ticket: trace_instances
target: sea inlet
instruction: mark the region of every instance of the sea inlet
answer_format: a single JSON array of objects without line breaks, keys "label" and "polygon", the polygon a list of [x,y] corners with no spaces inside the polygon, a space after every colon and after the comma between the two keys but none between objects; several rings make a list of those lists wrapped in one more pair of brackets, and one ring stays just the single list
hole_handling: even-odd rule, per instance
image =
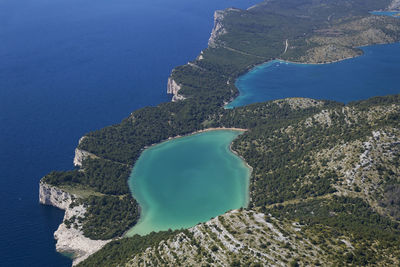
[{"label": "sea inlet", "polygon": [[256,67],[246,74],[239,77],[236,81],[236,87],[240,90],[240,95],[232,102],[225,107],[230,108],[247,105],[253,103],[290,97],[307,97],[317,99],[324,99],[333,100],[346,103],[357,100],[366,99],[370,97],[387,95],[400,93],[400,76],[398,75],[400,67],[400,43],[380,45],[362,47],[364,53],[362,56],[333,63],[325,64],[303,64],[289,63],[284,61],[278,60],[271,61]]},{"label": "sea inlet", "polygon": [[132,228],[126,235],[130,236],[137,234],[144,235],[154,231],[173,229],[187,228],[222,214],[229,210],[247,206],[248,202],[248,187],[250,171],[245,162],[230,150],[230,143],[240,135],[241,131],[227,130],[215,130],[195,134],[170,140],[153,146],[144,150],[134,167],[128,182],[133,196],[139,202],[141,209],[141,217],[137,225]]}]

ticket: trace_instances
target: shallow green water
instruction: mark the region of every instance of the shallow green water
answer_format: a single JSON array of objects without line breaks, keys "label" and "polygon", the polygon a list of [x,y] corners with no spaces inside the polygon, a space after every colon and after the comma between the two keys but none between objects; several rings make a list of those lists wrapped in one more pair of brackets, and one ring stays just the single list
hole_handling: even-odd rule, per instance
[{"label": "shallow green water", "polygon": [[152,231],[186,228],[208,220],[213,217],[220,215],[229,210],[246,206],[248,201],[248,184],[250,171],[242,160],[230,151],[229,144],[241,133],[237,131],[219,130],[192,135],[168,141],[152,147],[144,151],[135,165],[129,180],[129,185],[133,195],[138,201],[142,209],[141,218],[136,226],[129,231],[127,235],[140,234],[146,234]]}]

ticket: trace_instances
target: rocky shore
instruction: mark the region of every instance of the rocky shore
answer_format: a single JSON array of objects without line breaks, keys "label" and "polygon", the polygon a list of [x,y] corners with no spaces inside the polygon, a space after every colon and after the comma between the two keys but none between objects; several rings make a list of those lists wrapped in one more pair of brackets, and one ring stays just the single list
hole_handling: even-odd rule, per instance
[{"label": "rocky shore", "polygon": [[[372,16],[359,21],[349,26],[355,26],[348,28],[344,26],[338,30],[339,36],[331,37],[327,32],[322,32],[307,41],[314,42],[317,46],[310,49],[300,61],[310,63],[322,63],[331,62],[361,55],[360,50],[353,48],[369,44],[393,42],[397,41],[378,29],[374,29],[371,25],[383,19],[381,18]],[[73,266],[77,264],[100,249],[111,240],[93,240],[84,236],[79,223],[73,226],[66,224],[71,218],[85,217],[86,210],[83,205],[79,205],[75,206],[71,204],[76,196],[54,186],[41,182],[40,187],[39,199],[40,203],[57,207],[65,211],[64,219],[55,233],[54,236],[57,241],[56,247],[58,252],[72,252],[74,256]],[[216,47],[219,37],[227,32],[222,23],[224,18],[224,11],[217,11],[214,16],[214,27],[209,42],[209,47]],[[186,99],[183,95],[178,93],[183,85],[175,81],[172,76],[168,78],[167,89],[167,93],[173,95],[172,100],[174,102]],[[78,148],[75,151],[74,165],[82,167],[83,160],[88,157],[96,157],[96,155]],[[355,38],[348,33],[355,27],[361,32]],[[399,31],[398,25],[391,25],[390,30]],[[286,46],[285,51],[291,49],[286,40]],[[291,103],[295,106],[299,106],[299,103]],[[399,4],[399,0],[393,2]],[[201,53],[199,59],[203,58]],[[86,138],[82,137],[80,142]],[[204,131],[217,129],[201,130]],[[309,106],[314,103],[308,103]]]},{"label": "rocky shore", "polygon": [[222,23],[222,22],[224,18],[224,11],[222,10],[216,10],[214,14],[214,26],[212,30],[211,35],[208,42],[208,46],[211,47],[216,47],[217,45],[216,40],[217,42],[218,37],[226,33],[228,33],[227,32]]},{"label": "rocky shore", "polygon": [[[87,209],[82,205],[71,205],[77,196],[55,186],[44,183],[42,180],[39,184],[39,203],[56,207],[65,211],[63,221],[55,232],[54,237],[56,241],[56,250],[61,253],[73,253],[73,266],[84,260],[92,254],[101,249],[106,244],[112,240],[93,240],[84,236],[79,222],[76,222],[75,218],[84,218]],[[74,164],[77,165],[81,164],[80,160],[76,163],[74,159]],[[73,224],[67,223],[72,219],[75,223]],[[84,158],[80,156],[81,161]]]}]

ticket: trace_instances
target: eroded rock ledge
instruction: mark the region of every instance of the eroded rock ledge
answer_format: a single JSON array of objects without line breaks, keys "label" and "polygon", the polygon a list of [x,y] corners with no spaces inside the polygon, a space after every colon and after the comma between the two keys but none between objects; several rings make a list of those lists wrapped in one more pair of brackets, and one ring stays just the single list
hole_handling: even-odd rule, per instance
[{"label": "eroded rock ledge", "polygon": [[75,155],[73,161],[74,166],[81,167],[84,160],[89,157],[92,158],[97,158],[97,156],[92,153],[89,152],[78,148],[81,143],[86,137],[87,136],[82,136],[84,137],[80,138],[78,146],[75,150]]},{"label": "eroded rock ledge", "polygon": [[112,240],[93,240],[84,236],[79,223],[76,227],[72,226],[67,223],[72,217],[79,218],[79,217],[84,218],[87,209],[82,205],[76,205],[78,206],[71,205],[76,197],[76,196],[65,191],[55,186],[50,185],[40,181],[39,188],[39,203],[46,205],[50,205],[65,210],[63,221],[55,232],[54,237],[56,240],[56,251],[63,253],[73,253],[73,266],[84,260],[92,254],[101,249],[106,244]]},{"label": "eroded rock ledge", "polygon": [[208,42],[208,46],[211,47],[215,47],[217,46],[216,41],[218,38],[220,36],[228,32],[226,30],[223,26],[222,22],[224,18],[224,11],[222,10],[216,10],[214,14],[214,26],[212,30],[211,35]]},{"label": "eroded rock ledge", "polygon": [[177,82],[171,77],[168,78],[167,87],[167,94],[173,94],[172,101],[173,102],[179,101],[180,100],[184,100],[185,98],[183,95],[179,94],[179,90],[181,89],[181,85],[177,84]]}]

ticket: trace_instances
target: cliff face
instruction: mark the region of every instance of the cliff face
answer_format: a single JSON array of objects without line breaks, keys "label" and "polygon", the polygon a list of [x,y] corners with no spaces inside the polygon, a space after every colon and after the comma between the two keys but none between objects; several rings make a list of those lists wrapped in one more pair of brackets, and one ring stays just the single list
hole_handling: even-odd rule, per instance
[{"label": "cliff face", "polygon": [[[97,156],[87,151],[77,148],[75,150],[75,155],[73,161],[74,166],[77,166],[82,167],[82,161],[89,157],[94,158],[98,157]],[[87,136],[82,136],[84,137],[80,138],[78,146],[86,137]]]},{"label": "cliff face", "polygon": [[81,205],[66,209],[62,225],[61,223],[58,228],[54,234],[54,238],[57,240],[56,247],[57,252],[71,252],[74,254],[73,265],[77,264],[84,260],[92,254],[96,252],[102,248],[106,244],[112,240],[93,240],[88,238],[84,236],[81,230],[81,225],[78,223],[74,224],[77,226],[67,226],[66,221],[74,220],[72,218],[81,218],[85,216],[86,208],[82,205]]},{"label": "cliff face", "polygon": [[49,205],[65,210],[67,210],[70,204],[72,203],[73,197],[72,195],[54,186],[41,182],[40,181],[39,188],[39,201],[40,203],[45,205]]},{"label": "cliff face", "polygon": [[208,46],[211,47],[215,47],[217,46],[216,41],[218,37],[222,35],[227,33],[226,29],[223,26],[222,22],[224,18],[224,11],[220,10],[219,10],[214,13],[214,27],[212,30],[211,35],[208,42]]},{"label": "cliff face", "polygon": [[[221,10],[215,11],[214,16],[214,26],[212,30],[211,35],[208,42],[208,46],[211,47],[216,47],[217,45],[217,41],[218,37],[222,35],[227,33],[226,29],[223,27],[222,20],[223,22],[225,12],[230,11],[236,9],[228,9],[225,11]],[[167,94],[173,94],[172,100],[170,101],[175,102],[180,100],[184,100],[185,98],[184,96],[178,93],[181,88],[181,85],[176,82],[172,77],[168,77],[167,88]],[[204,55],[200,54],[198,58],[198,60],[202,60]]]},{"label": "cliff face", "polygon": [[169,77],[168,79],[167,86],[167,94],[173,94],[172,101],[173,102],[180,101],[178,100],[183,100],[186,98],[182,95],[181,95],[178,93],[181,88],[182,87],[178,84],[176,82],[173,78]]},{"label": "cliff face", "polygon": [[40,182],[39,189],[39,203],[46,205],[50,205],[65,210],[63,221],[55,232],[53,237],[57,240],[56,247],[57,252],[66,252],[74,254],[73,265],[75,265],[84,260],[92,254],[101,249],[106,244],[112,240],[93,240],[86,237],[83,234],[80,223],[75,220],[84,217],[87,209],[82,205],[71,207],[70,205],[76,197],[73,195],[61,189],[43,182]]},{"label": "cliff face", "polygon": [[82,166],[82,164],[83,160],[89,157],[95,158],[96,156],[93,154],[84,150],[82,150],[78,148],[76,148],[75,151],[75,156],[73,160],[74,167],[75,166],[83,167]]}]

